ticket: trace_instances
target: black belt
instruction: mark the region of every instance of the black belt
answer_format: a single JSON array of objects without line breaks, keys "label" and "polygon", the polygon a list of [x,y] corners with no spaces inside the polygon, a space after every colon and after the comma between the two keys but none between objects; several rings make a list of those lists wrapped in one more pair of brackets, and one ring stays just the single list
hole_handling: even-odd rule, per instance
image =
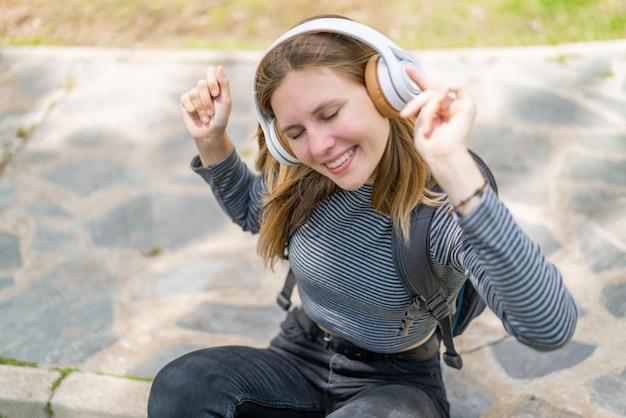
[{"label": "black belt", "polygon": [[429,339],[417,347],[409,350],[393,353],[379,353],[370,351],[359,347],[346,340],[325,331],[318,326],[308,315],[303,309],[299,308],[294,311],[299,323],[308,334],[311,340],[318,342],[327,348],[335,352],[353,360],[368,361],[375,361],[385,359],[426,360],[433,358],[438,354],[440,345],[440,340],[438,332],[434,332]]}]

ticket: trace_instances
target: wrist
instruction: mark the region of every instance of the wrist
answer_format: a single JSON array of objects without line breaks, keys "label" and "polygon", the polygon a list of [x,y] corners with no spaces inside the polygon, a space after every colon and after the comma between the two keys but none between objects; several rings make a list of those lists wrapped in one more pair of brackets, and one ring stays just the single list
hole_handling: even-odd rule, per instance
[{"label": "wrist", "polygon": [[433,161],[428,162],[431,173],[439,185],[446,193],[453,204],[457,204],[465,199],[478,188],[482,186],[484,182],[484,177],[469,151],[465,150],[461,152],[438,158]]},{"label": "wrist", "polygon": [[466,198],[457,203],[452,203],[453,207],[450,211],[461,217],[470,213],[475,207],[479,205],[481,199],[489,183],[487,179],[485,179],[481,187],[477,188],[473,193]]},{"label": "wrist", "polygon": [[227,134],[225,134],[217,138],[194,139],[199,156],[202,163],[205,166],[213,165],[221,161],[229,155],[232,150],[232,143]]}]

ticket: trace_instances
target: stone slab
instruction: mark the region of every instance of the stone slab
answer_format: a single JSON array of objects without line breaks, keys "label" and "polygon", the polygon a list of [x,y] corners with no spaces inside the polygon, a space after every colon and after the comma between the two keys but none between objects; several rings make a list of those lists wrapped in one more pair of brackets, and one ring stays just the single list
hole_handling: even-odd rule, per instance
[{"label": "stone slab", "polygon": [[80,372],[74,372],[64,379],[52,398],[51,407],[55,417],[72,418],[135,418],[146,417],[147,401],[151,384],[149,382],[139,381],[118,377],[99,375]]},{"label": "stone slab", "polygon": [[0,417],[5,418],[47,418],[46,406],[50,396],[50,392],[53,382],[59,378],[60,372],[46,369],[0,365]]}]

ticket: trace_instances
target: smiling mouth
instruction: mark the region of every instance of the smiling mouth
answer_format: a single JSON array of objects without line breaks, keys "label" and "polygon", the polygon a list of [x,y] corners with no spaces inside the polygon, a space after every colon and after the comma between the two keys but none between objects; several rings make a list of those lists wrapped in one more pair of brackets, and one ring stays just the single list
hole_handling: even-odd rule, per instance
[{"label": "smiling mouth", "polygon": [[349,150],[334,161],[330,163],[326,164],[326,166],[330,169],[335,169],[339,167],[344,163],[354,154],[356,148],[352,148]]}]

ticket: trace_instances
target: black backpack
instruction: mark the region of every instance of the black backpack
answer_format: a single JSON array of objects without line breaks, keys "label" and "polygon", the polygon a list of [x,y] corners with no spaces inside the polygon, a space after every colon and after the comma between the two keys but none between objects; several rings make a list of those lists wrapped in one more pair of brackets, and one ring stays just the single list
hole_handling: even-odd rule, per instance
[{"label": "black backpack", "polygon": [[[442,282],[433,270],[429,251],[429,237],[430,225],[435,211],[434,207],[420,205],[413,212],[411,219],[410,242],[408,247],[402,238],[397,235],[394,228],[392,234],[392,254],[395,266],[403,285],[412,299],[404,314],[398,330],[398,335],[406,335],[414,319],[422,312],[428,312],[438,321],[440,334],[446,348],[442,358],[451,367],[459,369],[463,366],[461,357],[455,349],[453,338],[463,333],[471,321],[485,310],[486,305],[470,281],[466,280],[454,301],[447,301],[446,296],[447,292]],[[283,288],[277,297],[277,302],[285,311],[292,305],[290,300],[296,281],[294,273],[289,269]],[[493,189],[497,192],[497,186],[491,171],[479,156],[472,152],[474,159]]]}]

